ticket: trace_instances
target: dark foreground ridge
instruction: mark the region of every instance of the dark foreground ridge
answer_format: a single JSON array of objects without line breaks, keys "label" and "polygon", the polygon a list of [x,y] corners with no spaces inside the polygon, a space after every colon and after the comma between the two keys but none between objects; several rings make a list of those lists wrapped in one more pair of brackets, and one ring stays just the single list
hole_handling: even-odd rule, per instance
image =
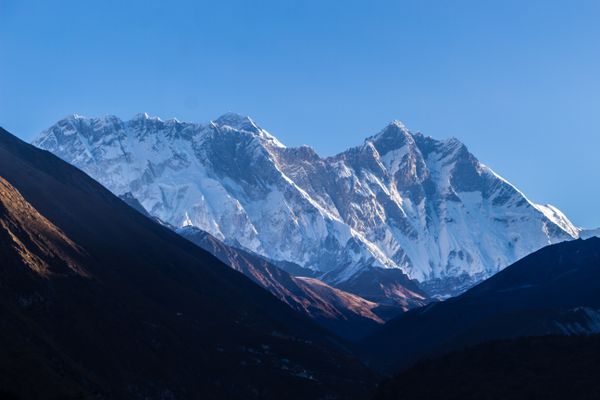
[{"label": "dark foreground ridge", "polygon": [[600,336],[556,336],[523,338],[515,340],[488,343],[449,354],[443,357],[421,362],[402,374],[382,384],[374,400],[468,400],[472,399],[505,400],[521,400],[532,399],[557,400],[570,399],[579,400],[600,398]]},{"label": "dark foreground ridge", "polygon": [[360,398],[369,392],[374,381],[374,375],[352,356],[336,338],[200,248],[135,211],[85,174],[47,152],[33,148],[0,128],[0,343],[0,389],[16,398],[27,399],[77,398],[114,399],[279,399]]},{"label": "dark foreground ridge", "polygon": [[365,357],[369,358],[374,366],[389,372],[397,372],[421,359],[487,341],[520,337],[562,334],[591,334],[600,332],[600,239],[595,237],[585,240],[575,240],[546,247],[524,258],[458,297],[408,312],[389,322],[378,332],[370,336],[362,342]]}]

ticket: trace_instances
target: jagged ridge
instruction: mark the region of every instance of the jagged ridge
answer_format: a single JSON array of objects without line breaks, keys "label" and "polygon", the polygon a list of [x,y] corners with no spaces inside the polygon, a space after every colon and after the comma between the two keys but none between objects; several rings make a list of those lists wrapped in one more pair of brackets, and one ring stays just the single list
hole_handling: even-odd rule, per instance
[{"label": "jagged ridge", "polygon": [[532,203],[517,189],[480,162],[456,139],[440,141],[410,131],[396,120],[378,134],[365,140],[363,144],[332,157],[322,158],[309,147],[287,148],[250,118],[229,113],[205,125],[153,118],[143,114],[125,122],[116,117],[88,118],[73,116],[62,120],[39,136],[34,143],[82,169],[118,195],[130,191],[151,214],[176,226],[193,225],[222,240],[278,261],[289,261],[319,272],[331,283],[338,285],[370,267],[400,268],[412,278],[427,283],[443,296],[485,278],[527,254],[549,244],[578,237],[580,231],[556,208]]}]

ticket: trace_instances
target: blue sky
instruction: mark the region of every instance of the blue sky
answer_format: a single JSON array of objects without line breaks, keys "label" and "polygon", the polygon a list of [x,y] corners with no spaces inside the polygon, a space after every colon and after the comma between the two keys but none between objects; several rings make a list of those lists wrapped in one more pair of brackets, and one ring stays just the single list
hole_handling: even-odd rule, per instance
[{"label": "blue sky", "polygon": [[289,1],[281,0],[259,1],[58,1],[0,0],[0,125],[28,140],[63,116],[74,113],[92,116],[112,114],[127,118],[142,110],[160,117],[205,122],[229,111],[247,114],[289,146],[311,144],[321,155],[330,155],[357,144],[395,118],[403,121],[409,128],[439,138],[454,136],[462,140],[480,159],[523,190],[533,201],[556,204],[579,226],[600,226],[600,35],[600,1],[425,0],[399,1]]}]

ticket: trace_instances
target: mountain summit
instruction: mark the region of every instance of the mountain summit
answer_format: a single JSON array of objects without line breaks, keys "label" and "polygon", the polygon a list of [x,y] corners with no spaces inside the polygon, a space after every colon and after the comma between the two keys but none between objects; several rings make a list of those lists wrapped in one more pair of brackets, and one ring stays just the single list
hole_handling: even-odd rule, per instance
[{"label": "mountain summit", "polygon": [[134,210],[84,173],[50,154],[24,143],[0,128],[0,309],[2,313],[0,351],[0,398],[45,399],[301,399],[314,398],[343,399],[364,398],[372,387],[375,376],[348,352],[347,345],[291,309],[248,279],[187,240]]},{"label": "mountain summit", "polygon": [[557,208],[533,203],[520,191],[482,163],[458,139],[440,140],[410,132],[400,121],[395,121],[360,145],[332,157],[321,157],[309,147],[287,148],[250,118],[228,113],[206,125],[151,118],[123,121],[115,117],[91,118],[73,117],[62,120],[39,135],[33,144],[55,154],[85,171],[116,194],[131,192],[151,214],[175,226],[193,225],[228,243],[255,252],[272,260],[291,262],[313,270],[331,284],[340,285],[371,267],[398,268],[441,296],[455,293],[495,273],[520,258],[546,245],[579,237],[579,231]]}]

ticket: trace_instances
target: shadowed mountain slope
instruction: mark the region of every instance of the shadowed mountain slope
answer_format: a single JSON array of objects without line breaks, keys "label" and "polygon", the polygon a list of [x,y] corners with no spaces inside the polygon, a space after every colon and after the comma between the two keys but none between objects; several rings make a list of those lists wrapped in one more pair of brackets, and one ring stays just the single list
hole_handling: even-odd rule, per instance
[{"label": "shadowed mountain slope", "polygon": [[[206,232],[192,226],[188,226],[177,229],[149,214],[130,192],[119,197],[137,211],[157,222],[168,227],[213,255],[225,264],[242,273],[294,309],[308,316],[341,337],[353,341],[359,340],[388,320],[411,308],[424,305],[428,300],[425,294],[415,287],[418,293],[422,293],[423,297],[419,299],[416,295],[401,303],[391,302],[389,298],[381,298],[382,303],[367,300],[355,294],[332,287],[318,279],[307,276],[293,276],[285,269],[257,254],[228,245]],[[394,270],[399,275],[406,277],[400,270]],[[305,272],[298,266],[299,273]],[[291,266],[285,266],[288,270]],[[361,287],[355,287],[360,291]]]},{"label": "shadowed mountain slope", "polygon": [[360,338],[380,325],[390,315],[397,315],[405,311],[400,307],[396,305],[391,306],[381,305],[358,296],[332,287],[317,279],[308,277],[295,277],[275,266],[259,255],[229,246],[209,234],[194,227],[189,226],[176,230],[179,234],[216,256],[224,263],[241,272],[293,308],[309,316],[339,335],[348,339],[355,340]]},{"label": "shadowed mountain slope", "polygon": [[373,400],[442,400],[457,399],[520,400],[534,399],[557,400],[569,399],[578,400],[600,398],[600,336],[558,336],[521,338],[516,340],[487,343],[449,354],[440,358],[424,361],[382,385]]},{"label": "shadowed mountain slope", "polygon": [[460,296],[406,313],[393,320],[363,342],[365,355],[377,366],[389,371],[394,371],[406,367],[416,360],[465,346],[496,339],[554,334],[584,334],[600,332],[600,237],[584,240],[577,240],[549,246],[526,257]]},{"label": "shadowed mountain slope", "polygon": [[0,388],[25,399],[60,398],[161,399],[344,398],[359,397],[370,389],[373,375],[350,355],[334,337],[198,247],[135,211],[85,174],[52,155],[24,143],[0,128]]}]

